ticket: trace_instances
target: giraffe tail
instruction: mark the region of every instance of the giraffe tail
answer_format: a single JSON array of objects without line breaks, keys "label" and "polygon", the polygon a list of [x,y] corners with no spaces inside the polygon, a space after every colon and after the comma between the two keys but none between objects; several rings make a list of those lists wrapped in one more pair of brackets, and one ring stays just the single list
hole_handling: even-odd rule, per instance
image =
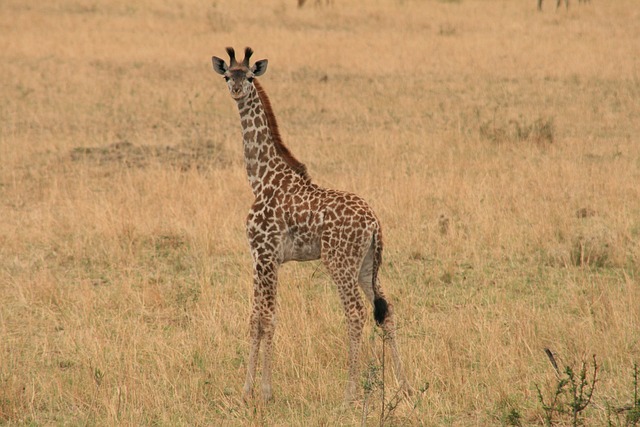
[{"label": "giraffe tail", "polygon": [[388,304],[381,291],[377,276],[379,268],[382,262],[382,249],[383,249],[380,231],[376,230],[373,235],[372,244],[374,252],[373,254],[372,273],[372,287],[374,295],[374,299],[373,303],[374,307],[374,319],[379,326],[383,324],[388,314],[389,308]]}]

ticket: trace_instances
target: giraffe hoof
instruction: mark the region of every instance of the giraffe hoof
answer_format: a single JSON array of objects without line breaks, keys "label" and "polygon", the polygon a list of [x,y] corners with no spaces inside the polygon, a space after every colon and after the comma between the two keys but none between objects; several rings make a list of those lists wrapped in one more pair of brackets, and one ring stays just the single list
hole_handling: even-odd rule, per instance
[{"label": "giraffe hoof", "polygon": [[415,395],[416,393],[415,389],[407,382],[404,382],[401,386],[402,393],[407,397],[411,397]]},{"label": "giraffe hoof", "polygon": [[250,389],[246,389],[246,387],[243,391],[242,396],[242,398],[245,403],[250,403],[252,400],[253,402],[253,391]]},{"label": "giraffe hoof", "polygon": [[403,380],[399,385],[399,393],[405,398],[409,399],[413,398],[417,394],[415,389],[411,386],[407,380]]},{"label": "giraffe hoof", "polygon": [[272,390],[271,386],[263,386],[262,391],[262,395],[264,403],[265,402],[272,402],[274,399]]},{"label": "giraffe hoof", "polygon": [[349,406],[353,404],[356,400],[357,388],[355,382],[349,382],[345,390],[343,404],[345,406]]}]

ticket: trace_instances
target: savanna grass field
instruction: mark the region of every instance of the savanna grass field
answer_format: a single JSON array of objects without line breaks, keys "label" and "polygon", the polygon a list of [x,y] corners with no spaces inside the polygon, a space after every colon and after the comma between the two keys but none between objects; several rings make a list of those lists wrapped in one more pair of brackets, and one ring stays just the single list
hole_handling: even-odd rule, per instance
[{"label": "savanna grass field", "polygon": [[[636,0],[571,1],[568,10],[546,0],[540,12],[534,0],[439,0],[309,1],[300,8],[295,0],[6,1],[0,2],[0,425],[152,425],[157,426],[334,425],[637,425],[640,416],[637,371],[640,354],[640,13]],[[253,199],[244,168],[239,115],[222,78],[212,71],[211,55],[227,58],[224,47],[254,48],[254,60],[269,58],[269,68],[260,80],[270,97],[284,141],[319,185],[355,192],[372,204],[384,227],[385,251],[380,277],[398,320],[398,341],[414,394],[398,402],[389,356],[372,315],[367,317],[362,354],[361,400],[343,406],[348,346],[346,320],[334,285],[319,262],[285,264],[280,271],[274,365],[274,402],[242,402],[241,393],[249,348],[248,321],[252,297],[252,266],[243,224]]]}]

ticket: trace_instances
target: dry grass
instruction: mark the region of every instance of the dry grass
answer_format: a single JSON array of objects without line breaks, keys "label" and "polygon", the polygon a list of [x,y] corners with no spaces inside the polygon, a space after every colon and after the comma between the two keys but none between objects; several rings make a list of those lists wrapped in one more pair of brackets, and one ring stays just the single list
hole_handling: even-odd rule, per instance
[{"label": "dry grass", "polygon": [[[576,364],[595,353],[602,364],[593,404],[586,412],[590,425],[605,424],[605,402],[624,402],[630,397],[630,370],[640,359],[640,150],[639,17],[635,0],[600,1],[537,13],[534,1],[401,1],[310,3],[299,9],[294,1],[272,1],[258,8],[250,1],[39,2],[15,0],[0,4],[0,425],[359,425],[361,409],[340,407],[346,372],[346,330],[336,291],[318,264],[286,265],[281,272],[275,373],[276,403],[247,407],[238,400],[247,352],[247,319],[251,295],[251,273],[243,221],[252,197],[242,167],[238,113],[221,80],[211,71],[210,56],[223,54],[224,45],[251,46],[271,63],[263,83],[270,94],[285,140],[320,184],[354,191],[371,201],[385,226],[386,248],[382,277],[400,320],[400,343],[413,385],[430,384],[414,410],[409,402],[398,407],[388,423],[399,425],[495,425],[511,423],[542,424],[534,384],[549,388],[556,378],[542,348],[552,348],[564,364]],[[379,365],[380,346],[373,333],[365,345],[365,360]],[[374,403],[368,422],[376,425],[380,407]]]}]

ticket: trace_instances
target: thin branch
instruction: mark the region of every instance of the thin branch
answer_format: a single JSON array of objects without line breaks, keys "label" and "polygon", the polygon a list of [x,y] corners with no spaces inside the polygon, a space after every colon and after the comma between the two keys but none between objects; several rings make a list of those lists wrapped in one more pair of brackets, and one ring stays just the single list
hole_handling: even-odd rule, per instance
[{"label": "thin branch", "polygon": [[552,365],[558,377],[560,376],[560,371],[557,364],[554,356],[550,349],[546,348],[544,350]]}]

